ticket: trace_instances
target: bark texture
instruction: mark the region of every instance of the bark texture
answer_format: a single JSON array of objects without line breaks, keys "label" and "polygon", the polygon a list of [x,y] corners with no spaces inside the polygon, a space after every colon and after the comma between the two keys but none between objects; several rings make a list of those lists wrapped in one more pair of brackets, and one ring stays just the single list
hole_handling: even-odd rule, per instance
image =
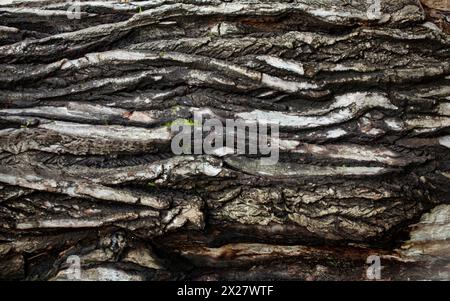
[{"label": "bark texture", "polygon": [[[74,3],[61,0],[15,1],[0,6],[0,279],[65,279],[71,254],[81,257],[82,279],[120,280],[273,280],[365,280],[368,255],[382,256],[382,279],[450,279],[450,47],[445,8],[435,6],[432,19],[427,8],[415,0],[381,1],[381,14],[370,14],[371,1],[281,1],[157,0],[119,4],[113,1],[81,1],[81,19],[68,19],[67,11]],[[258,157],[233,154],[201,155],[174,155],[171,151],[171,123],[191,119],[194,112],[201,112],[205,118],[234,119],[280,122],[280,161],[272,166],[259,165]]]}]

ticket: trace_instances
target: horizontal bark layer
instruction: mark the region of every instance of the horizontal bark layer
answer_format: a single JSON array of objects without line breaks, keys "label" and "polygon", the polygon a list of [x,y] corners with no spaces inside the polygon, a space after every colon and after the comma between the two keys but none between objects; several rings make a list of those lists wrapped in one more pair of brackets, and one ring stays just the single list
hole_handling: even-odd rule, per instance
[{"label": "horizontal bark layer", "polygon": [[[416,0],[382,1],[380,14],[372,14],[368,1],[231,1],[159,0],[119,4],[113,1],[82,1],[80,19],[66,19],[72,2],[62,1],[16,1],[0,6],[0,279],[66,279],[71,254],[81,257],[83,279],[163,280],[188,279],[277,279],[336,280],[365,279],[368,255],[379,255],[384,265],[383,279],[449,279],[448,232],[450,193],[450,37],[429,20],[423,6]],[[280,125],[280,157],[275,166],[260,165],[261,154],[251,156],[219,151],[209,155],[176,155],[171,151],[172,124],[192,124],[193,114],[220,120],[237,119],[249,122],[274,122]]]}]

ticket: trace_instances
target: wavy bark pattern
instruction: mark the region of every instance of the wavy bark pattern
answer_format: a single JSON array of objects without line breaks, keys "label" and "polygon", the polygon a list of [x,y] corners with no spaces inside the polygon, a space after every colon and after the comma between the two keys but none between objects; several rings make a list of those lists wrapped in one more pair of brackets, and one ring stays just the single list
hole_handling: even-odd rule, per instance
[{"label": "wavy bark pattern", "polygon": [[[68,20],[66,10],[73,4],[64,0],[12,1],[0,7],[0,279],[64,279],[69,255],[81,256],[84,279],[164,280],[189,279],[261,280],[276,279],[336,280],[365,279],[366,256],[379,253],[383,262],[383,279],[449,279],[450,161],[450,37],[427,19],[423,6],[416,0],[382,1],[380,16],[371,18],[367,1],[286,1],[154,0],[119,4],[114,1],[81,1],[81,19]],[[172,121],[191,118],[195,112],[202,112],[205,118],[256,120],[280,122],[280,161],[271,167],[258,164],[258,156],[232,155],[174,155],[170,150]]]}]

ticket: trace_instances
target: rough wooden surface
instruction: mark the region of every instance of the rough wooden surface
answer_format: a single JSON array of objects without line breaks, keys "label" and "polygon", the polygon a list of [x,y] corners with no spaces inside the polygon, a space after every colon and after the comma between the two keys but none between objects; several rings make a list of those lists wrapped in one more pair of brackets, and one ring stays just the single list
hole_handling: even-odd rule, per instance
[{"label": "rough wooden surface", "polygon": [[[450,168],[450,40],[443,23],[437,23],[417,0],[382,1],[379,16],[368,14],[368,1],[280,1],[158,0],[121,4],[111,1],[81,1],[81,19],[67,20],[67,10],[73,3],[58,0],[14,1],[0,5],[0,275],[1,279],[65,279],[68,257],[75,254],[81,258],[83,279],[171,280],[176,279],[266,279],[331,280],[365,279],[366,258],[373,253],[382,257],[382,279],[449,279]],[[279,121],[281,158],[275,166],[260,166],[256,158],[239,155],[215,156],[207,155],[175,156],[169,147],[173,135],[168,126],[175,120],[192,118],[193,112],[203,112],[205,117]],[[439,22],[445,22],[445,10],[440,11]]]}]

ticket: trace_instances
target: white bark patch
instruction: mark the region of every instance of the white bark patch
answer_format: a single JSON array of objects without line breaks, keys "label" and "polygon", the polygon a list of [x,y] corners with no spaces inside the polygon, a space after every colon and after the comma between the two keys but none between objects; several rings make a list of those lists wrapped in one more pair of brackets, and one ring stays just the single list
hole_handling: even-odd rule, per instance
[{"label": "white bark patch", "polygon": [[82,281],[139,281],[143,281],[144,279],[142,275],[134,274],[127,273],[127,272],[111,268],[100,267],[94,268],[82,271]]},{"label": "white bark patch", "polygon": [[450,136],[447,136],[439,138],[439,144],[448,148],[450,148]]},{"label": "white bark patch", "polygon": [[328,109],[313,110],[305,111],[302,115],[308,115],[321,114],[325,112],[329,112],[328,114],[319,116],[299,116],[301,115],[281,112],[256,110],[249,112],[245,112],[236,114],[237,117],[245,120],[269,123],[279,123],[280,126],[300,128],[311,128],[341,123],[350,120],[360,113],[361,111],[378,107],[388,109],[398,109],[386,97],[380,94],[357,92],[343,95],[336,97],[334,102]]},{"label": "white bark patch", "polygon": [[207,162],[206,162],[201,165],[201,167],[202,173],[208,176],[217,176],[222,170],[222,168],[218,167],[212,165]]},{"label": "white bark patch", "polygon": [[219,157],[223,157],[227,155],[234,154],[234,152],[235,152],[233,148],[223,147],[219,148],[214,148],[212,151],[212,155],[214,155]]},{"label": "white bark patch", "polygon": [[403,130],[404,127],[401,121],[396,119],[385,119],[384,121],[387,126],[392,130],[396,131],[400,131]]},{"label": "white bark patch", "polygon": [[450,103],[441,103],[439,106],[438,112],[440,115],[449,116],[450,116]]},{"label": "white bark patch", "polygon": [[[34,8],[25,8],[27,7],[16,8],[2,7],[4,8],[0,8],[0,12],[6,12],[12,14],[19,15],[21,14],[38,16],[45,17],[67,17],[67,11],[65,10],[50,10]],[[81,16],[96,16],[96,14],[90,14],[83,12],[81,12]]]},{"label": "white bark patch", "polygon": [[[78,182],[71,180],[57,180],[41,177],[33,175],[32,179],[28,176],[24,178],[19,175],[10,175],[2,171],[0,174],[0,182],[6,183],[12,185],[18,185],[24,187],[42,191],[48,191],[67,194],[67,195],[75,197],[92,197],[101,200],[111,201],[130,204],[136,204],[142,196],[135,193],[109,187],[94,183],[86,182]],[[149,198],[143,204],[154,208],[161,209],[167,208],[169,204],[168,200],[164,200]],[[32,175],[32,170],[27,172]]]},{"label": "white bark patch", "polygon": [[0,26],[0,33],[18,33],[19,31],[19,29],[14,27]]},{"label": "white bark patch", "polygon": [[448,258],[450,250],[450,205],[439,205],[429,212],[423,215],[419,223],[415,225],[410,235],[410,240],[405,243],[401,248],[400,253],[407,256],[419,259],[425,259],[429,256],[432,256]]},{"label": "white bark patch", "polygon": [[329,158],[350,160],[362,162],[377,162],[389,165],[398,165],[400,166],[405,165],[409,162],[399,154],[383,147],[379,147],[377,148],[368,146],[339,144],[325,145],[304,144],[291,152],[309,154],[315,156]]},{"label": "white bark patch", "polygon": [[112,108],[98,105],[82,104],[70,102],[64,107],[44,106],[31,108],[9,109],[0,110],[0,114],[27,116],[37,116],[47,118],[70,118],[82,121],[98,121],[110,116],[119,117],[127,111],[122,109]]},{"label": "white bark patch", "polygon": [[433,31],[442,32],[442,30],[435,24],[431,22],[424,22],[426,23],[422,24],[423,27],[433,30]]},{"label": "white bark patch", "polygon": [[18,229],[24,230],[25,229],[33,229],[40,228],[38,229],[51,228],[90,228],[99,227],[105,225],[109,223],[117,222],[123,220],[137,219],[139,216],[138,214],[129,212],[117,214],[110,214],[103,218],[99,217],[95,217],[91,219],[84,218],[78,219],[72,218],[62,219],[40,220],[33,222],[18,223],[16,227]]},{"label": "white bark patch", "polygon": [[170,230],[182,227],[184,225],[188,222],[190,222],[195,225],[200,229],[204,226],[204,215],[201,209],[201,202],[192,202],[182,207],[182,209],[177,208],[168,212],[167,216],[162,221],[168,223],[167,227],[166,225],[166,230]]},{"label": "white bark patch", "polygon": [[302,64],[294,61],[290,61],[281,59],[277,57],[265,55],[262,55],[257,57],[257,59],[265,62],[269,65],[276,68],[289,71],[296,73],[300,75],[304,75],[304,69]]},{"label": "white bark patch", "polygon": [[267,86],[267,87],[276,89],[282,91],[293,93],[298,92],[304,90],[318,89],[320,87],[316,84],[314,84],[306,82],[299,82],[287,81],[277,77],[266,74],[262,74],[261,83]]},{"label": "white bark patch", "polygon": [[233,158],[231,157],[224,160],[230,165],[244,172],[255,175],[279,177],[300,177],[323,176],[335,176],[339,175],[346,176],[354,175],[367,176],[382,174],[392,170],[387,168],[381,167],[353,166],[324,166],[324,167],[313,165],[290,163],[278,163],[274,165],[266,166],[260,165],[259,160],[255,160],[247,158]]},{"label": "white bark patch", "polygon": [[237,32],[239,32],[239,30],[237,26],[235,24],[227,22],[220,22],[213,26],[210,30],[211,33],[217,35],[221,36]]},{"label": "white bark patch", "polygon": [[450,239],[450,205],[440,205],[432,210],[431,212],[423,215],[421,219],[419,224],[416,225],[416,230],[411,232],[411,241],[422,241],[443,240]]},{"label": "white bark patch", "polygon": [[343,136],[347,134],[348,133],[344,130],[339,128],[337,129],[330,130],[326,132],[326,137],[329,138],[338,138]]},{"label": "white bark patch", "polygon": [[273,138],[275,145],[278,144],[281,150],[284,150],[289,151],[294,149],[300,145],[300,142],[295,140],[279,139],[281,140],[276,141]]},{"label": "white bark patch", "polygon": [[423,116],[425,117],[419,118],[409,119],[405,120],[405,124],[406,124],[408,129],[413,129],[418,133],[433,132],[441,129],[450,126],[450,118],[446,117],[445,117]]},{"label": "white bark patch", "polygon": [[154,129],[147,129],[135,127],[128,127],[113,125],[106,126],[102,125],[91,125],[66,122],[57,121],[39,125],[39,128],[50,130],[58,133],[80,137],[89,138],[110,139],[121,140],[119,139],[128,140],[136,140],[140,141],[157,140],[163,140],[167,141],[171,139],[171,133],[169,127],[162,127]]},{"label": "white bark patch", "polygon": [[163,267],[156,255],[150,250],[146,248],[139,248],[137,249],[133,249],[127,253],[123,260],[125,262],[131,262],[147,268],[159,270],[164,268]]},{"label": "white bark patch", "polygon": [[121,50],[112,50],[108,51],[99,53],[91,53],[87,54],[83,57],[78,59],[67,61],[62,65],[61,69],[63,70],[73,68],[84,68],[90,66],[97,65],[106,62],[119,62],[117,61],[126,62],[126,61],[135,62],[140,61],[146,59],[155,59],[159,56],[154,55],[131,51]]}]

